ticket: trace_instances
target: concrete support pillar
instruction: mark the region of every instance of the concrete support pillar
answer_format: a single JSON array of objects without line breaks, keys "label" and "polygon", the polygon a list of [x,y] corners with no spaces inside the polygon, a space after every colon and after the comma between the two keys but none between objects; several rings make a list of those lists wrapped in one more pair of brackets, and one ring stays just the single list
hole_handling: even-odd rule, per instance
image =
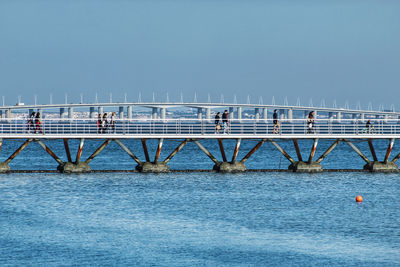
[{"label": "concrete support pillar", "polygon": [[211,122],[211,109],[210,108],[206,108],[206,118],[208,122]]},{"label": "concrete support pillar", "polygon": [[263,118],[265,121],[266,122],[268,118],[268,109],[267,108],[263,108],[262,111]]},{"label": "concrete support pillar", "polygon": [[154,107],[152,109],[152,119],[157,119],[158,113],[158,108]]},{"label": "concrete support pillar", "polygon": [[229,119],[234,119],[235,117],[234,112],[234,108],[233,107],[229,107]]},{"label": "concrete support pillar", "polygon": [[337,112],[337,120],[335,120],[339,123],[343,122],[342,121],[342,112]]},{"label": "concrete support pillar", "polygon": [[127,109],[127,115],[128,119],[132,119],[132,106],[128,106]]},{"label": "concrete support pillar", "polygon": [[293,123],[293,109],[288,109],[288,119],[290,123]]},{"label": "concrete support pillar", "polygon": [[125,107],[121,106],[119,108],[119,119],[124,119],[124,108]]},{"label": "concrete support pillar", "polygon": [[103,115],[103,107],[98,107],[98,113],[102,115]]},{"label": "concrete support pillar", "polygon": [[360,114],[360,119],[361,123],[365,123],[365,114],[363,113]]},{"label": "concrete support pillar", "polygon": [[165,108],[161,108],[160,111],[161,115],[160,113],[161,116],[161,119],[165,121],[166,119],[166,108],[164,107]]},{"label": "concrete support pillar", "polygon": [[90,107],[89,116],[92,120],[93,119],[96,118],[95,113],[95,107]]},{"label": "concrete support pillar", "polygon": [[202,120],[202,108],[197,108],[197,116],[199,120]]},{"label": "concrete support pillar", "polygon": [[11,118],[12,116],[12,114],[11,109],[7,109],[6,112],[6,118]]},{"label": "concrete support pillar", "polygon": [[255,118],[256,122],[258,122],[260,118],[260,113],[259,108],[255,108]]},{"label": "concrete support pillar", "polygon": [[73,118],[73,112],[74,114],[73,109],[74,108],[70,107],[68,109],[68,118],[71,118],[69,119]]},{"label": "concrete support pillar", "polygon": [[65,108],[60,108],[59,113],[60,118],[62,118],[66,117],[66,115]]},{"label": "concrete support pillar", "polygon": [[280,108],[279,113],[280,120],[284,120],[285,118],[285,109],[281,109]]},{"label": "concrete support pillar", "polygon": [[242,107],[237,107],[237,118],[239,122],[241,122],[242,116]]},{"label": "concrete support pillar", "polygon": [[357,114],[353,113],[352,116],[353,123],[356,123],[357,119]]}]

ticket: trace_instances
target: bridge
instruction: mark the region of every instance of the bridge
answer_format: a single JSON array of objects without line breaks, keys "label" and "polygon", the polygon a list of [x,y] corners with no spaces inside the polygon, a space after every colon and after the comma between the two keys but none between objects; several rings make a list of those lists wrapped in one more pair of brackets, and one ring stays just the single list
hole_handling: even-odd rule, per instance
[{"label": "bridge", "polygon": [[[245,119],[237,117],[230,120],[229,128],[217,131],[212,118],[196,118],[192,119],[182,118],[167,118],[137,119],[121,118],[116,120],[115,127],[100,128],[97,124],[97,120],[89,118],[81,119],[63,118],[43,119],[39,129],[34,126],[27,127],[27,119],[5,117],[0,120],[0,150],[3,143],[9,140],[21,140],[22,144],[4,161],[0,163],[0,172],[10,172],[9,163],[27,146],[33,142],[37,142],[57,163],[57,171],[68,173],[91,172],[90,163],[111,141],[117,143],[132,159],[136,165],[136,170],[140,172],[166,172],[170,170],[168,162],[190,142],[195,143],[200,151],[204,153],[214,163],[213,170],[220,172],[241,172],[247,169],[245,163],[264,143],[269,142],[288,160],[288,169],[295,172],[318,172],[323,171],[322,161],[342,142],[348,144],[352,149],[365,163],[363,169],[373,172],[398,172],[397,161],[400,157],[400,153],[392,157],[391,153],[396,139],[400,139],[400,121],[392,116],[388,117],[371,119],[372,126],[367,128],[365,124],[365,118],[351,119],[334,118],[318,119],[311,131],[305,119],[284,118],[280,120],[280,128],[278,133],[274,133],[272,118],[263,118]],[[103,140],[101,145],[84,161],[81,157],[85,142],[89,139]],[[63,161],[47,144],[48,140],[63,140],[67,161]],[[144,158],[143,160],[125,144],[127,139],[137,139],[141,141]],[[180,140],[179,145],[164,159],[160,158],[164,142],[173,141]],[[374,141],[379,139],[387,140],[387,146],[385,155],[380,155],[379,159],[374,147]],[[206,139],[212,139],[219,148],[221,156],[214,155],[201,143]],[[238,154],[242,142],[257,141],[253,148],[249,150],[243,158],[239,159]],[[227,158],[223,142],[228,139],[236,140],[232,158]],[[79,139],[79,148],[73,160],[69,147],[69,139]],[[147,142],[150,138],[158,141],[154,159],[150,158]],[[368,158],[356,145],[354,141],[368,143],[372,157]],[[291,141],[296,155],[291,155],[279,143],[285,140]],[[316,158],[316,151],[320,141],[330,142],[330,146]],[[312,140],[312,147],[306,148],[300,148],[298,141],[304,139]],[[303,157],[306,149],[307,157]],[[384,113],[373,116],[387,115]]]},{"label": "bridge", "polygon": [[384,119],[393,118],[400,119],[400,113],[393,110],[370,110],[352,109],[348,108],[304,106],[296,105],[275,105],[253,104],[225,103],[201,103],[193,102],[189,103],[177,102],[173,103],[167,102],[119,102],[117,103],[85,103],[25,105],[0,106],[0,118],[13,118],[13,112],[25,111],[29,114],[36,110],[44,114],[48,111],[58,110],[60,118],[74,118],[74,112],[78,109],[89,109],[89,118],[96,118],[97,113],[103,113],[104,108],[116,108],[119,119],[133,119],[133,112],[135,108],[148,108],[151,112],[151,118],[155,119],[159,118],[163,119],[167,118],[167,110],[177,108],[191,108],[197,110],[197,118],[200,120],[204,118],[210,120],[212,111],[217,109],[221,111],[225,109],[229,110],[231,119],[242,119],[242,114],[244,110],[252,110],[255,120],[268,118],[268,113],[278,108],[281,119],[287,119],[291,120],[295,118],[294,113],[304,112],[302,117],[305,117],[308,112],[312,110],[316,113],[331,119],[335,119],[339,121],[346,115],[353,119],[359,119],[363,122],[367,117],[377,119],[381,118]]}]

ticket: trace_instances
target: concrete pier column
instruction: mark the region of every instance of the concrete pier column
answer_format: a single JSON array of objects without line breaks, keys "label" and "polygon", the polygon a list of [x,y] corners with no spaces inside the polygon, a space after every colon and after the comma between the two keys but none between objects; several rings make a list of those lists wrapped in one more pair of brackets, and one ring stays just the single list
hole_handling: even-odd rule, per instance
[{"label": "concrete pier column", "polygon": [[98,113],[102,115],[103,115],[103,107],[98,107]]},{"label": "concrete pier column", "polygon": [[334,119],[334,113],[333,112],[329,112],[328,115],[329,120],[331,123]]},{"label": "concrete pier column", "polygon": [[157,119],[158,113],[158,108],[154,107],[152,109],[152,119]]},{"label": "concrete pier column", "polygon": [[336,119],[338,120],[335,120],[339,123],[343,122],[342,121],[342,112],[337,112],[337,118]]},{"label": "concrete pier column", "polygon": [[293,123],[293,109],[288,109],[288,119],[290,123]]},{"label": "concrete pier column", "polygon": [[286,118],[285,113],[285,109],[279,109],[279,116],[280,120],[284,120]]},{"label": "concrete pier column", "polygon": [[119,119],[124,119],[124,108],[125,107],[121,106],[119,108]]},{"label": "concrete pier column", "polygon": [[197,108],[197,116],[199,120],[202,120],[202,108]]},{"label": "concrete pier column", "polygon": [[128,106],[127,109],[127,115],[128,119],[132,119],[132,106]]},{"label": "concrete pier column", "polygon": [[206,108],[206,118],[209,123],[211,123],[211,108]]},{"label": "concrete pier column", "polygon": [[361,123],[365,123],[365,114],[363,113],[360,114],[360,119]]},{"label": "concrete pier column", "polygon": [[262,111],[262,116],[265,122],[267,122],[268,116],[268,109],[267,108],[263,108]]},{"label": "concrete pier column", "polygon": [[93,119],[96,118],[95,111],[95,107],[90,107],[89,110],[89,118]]},{"label": "concrete pier column", "polygon": [[387,123],[389,118],[389,117],[386,113],[384,116],[384,122]]},{"label": "concrete pier column", "polygon": [[66,114],[65,109],[66,108],[60,108],[59,113],[60,118],[62,118],[66,117],[67,112]]},{"label": "concrete pier column", "polygon": [[160,111],[161,115],[160,113],[161,116],[161,119],[165,121],[166,119],[166,108],[164,107],[165,108],[161,108]]},{"label": "concrete pier column", "polygon": [[260,118],[260,113],[259,108],[255,108],[255,118],[256,122],[258,122]]},{"label": "concrete pier column", "polygon": [[229,107],[229,119],[235,119],[234,110],[234,108],[233,107]]},{"label": "concrete pier column", "polygon": [[241,122],[242,116],[242,107],[237,107],[237,118],[239,122]]},{"label": "concrete pier column", "polygon": [[354,113],[353,112],[352,117],[353,122],[351,123],[356,123],[357,121],[357,114]]},{"label": "concrete pier column", "polygon": [[[69,119],[73,118],[73,112],[74,114],[73,109],[74,108],[70,107],[68,109],[68,118],[71,118]],[[42,112],[41,113],[42,115]]]}]

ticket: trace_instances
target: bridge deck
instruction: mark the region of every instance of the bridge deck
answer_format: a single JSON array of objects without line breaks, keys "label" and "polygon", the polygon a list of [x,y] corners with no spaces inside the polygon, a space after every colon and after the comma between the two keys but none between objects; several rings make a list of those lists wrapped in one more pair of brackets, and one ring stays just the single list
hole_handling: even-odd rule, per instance
[{"label": "bridge deck", "polygon": [[253,135],[249,134],[175,134],[82,134],[76,133],[78,134],[0,134],[0,138],[7,139],[82,139],[80,138],[89,139],[162,139],[160,138],[169,139],[240,139],[238,138],[245,139],[394,139],[400,139],[400,134],[257,134]]}]

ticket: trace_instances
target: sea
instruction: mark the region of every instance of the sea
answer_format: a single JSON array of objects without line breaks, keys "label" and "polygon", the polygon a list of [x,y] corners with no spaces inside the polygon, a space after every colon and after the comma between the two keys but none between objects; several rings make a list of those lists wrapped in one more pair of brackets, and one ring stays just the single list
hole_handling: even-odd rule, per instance
[{"label": "sea", "polygon": [[[96,172],[85,174],[61,174],[53,172],[37,172],[41,170],[55,171],[57,164],[37,143],[30,143],[10,164],[11,169],[21,171],[0,175],[0,266],[400,266],[400,175],[362,172],[364,162],[347,144],[341,143],[322,163],[325,168],[333,171],[310,174],[284,171],[290,163],[270,144],[266,142],[246,163],[247,168],[262,171],[228,174],[200,171],[213,169],[213,162],[191,142],[168,163],[175,172],[156,174],[148,174],[124,171],[134,170],[136,163],[113,141],[89,164]],[[6,139],[0,151],[0,160],[5,161],[22,142]],[[104,141],[98,140],[85,140],[82,160],[86,159]],[[63,143],[59,140],[45,140],[46,144],[62,159],[66,160]],[[139,158],[144,159],[141,143],[136,140],[122,140]],[[161,160],[168,155],[182,140],[165,140]],[[214,140],[201,140],[216,158],[221,158],[218,143]],[[374,141],[378,158],[383,159],[389,140]],[[239,160],[256,144],[258,140],[242,140]],[[319,140],[316,157],[320,156],[334,140]],[[311,141],[300,141],[304,159],[308,157],[311,147]],[[224,143],[228,159],[232,156],[235,140],[226,140]],[[294,158],[295,154],[291,141],[278,141]],[[354,143],[370,158],[368,144],[359,141]],[[70,146],[74,157],[79,144],[79,140],[70,140]],[[152,159],[158,142],[149,140],[149,148]],[[360,204],[354,200],[360,194],[364,199]],[[400,153],[395,144],[393,155]]]}]

